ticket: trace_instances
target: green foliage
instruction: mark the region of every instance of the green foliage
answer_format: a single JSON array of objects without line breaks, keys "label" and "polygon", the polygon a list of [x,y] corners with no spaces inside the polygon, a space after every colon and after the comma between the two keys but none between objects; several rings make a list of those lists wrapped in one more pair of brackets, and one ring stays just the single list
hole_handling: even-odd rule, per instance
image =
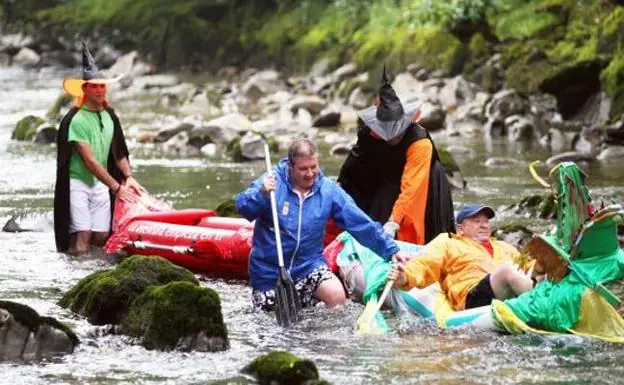
[{"label": "green foliage", "polygon": [[531,37],[558,25],[563,22],[562,16],[555,12],[548,12],[541,1],[524,1],[517,0],[507,2],[498,18],[494,18],[493,22],[497,37],[502,40],[513,39],[519,39]]},{"label": "green foliage", "polygon": [[624,49],[617,52],[607,67],[601,72],[601,81],[608,94],[612,97],[613,101],[611,112],[611,117],[617,117],[624,113]]}]

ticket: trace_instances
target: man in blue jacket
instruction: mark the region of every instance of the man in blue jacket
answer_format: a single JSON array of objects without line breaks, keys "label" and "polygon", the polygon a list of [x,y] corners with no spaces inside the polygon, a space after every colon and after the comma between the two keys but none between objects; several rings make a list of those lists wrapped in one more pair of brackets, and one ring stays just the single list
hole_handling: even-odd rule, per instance
[{"label": "man in blue jacket", "polygon": [[333,218],[339,226],[347,231],[362,244],[388,260],[400,250],[394,240],[384,232],[380,224],[371,220],[355,203],[351,197],[333,181],[323,175],[319,168],[316,146],[309,139],[298,139],[290,145],[287,159],[281,160],[275,168],[273,175],[266,174],[254,181],[251,186],[236,197],[236,207],[239,213],[249,220],[256,220],[249,269],[254,309],[269,311],[275,307],[275,289],[279,272],[269,193],[271,189],[275,191],[285,266],[290,272],[299,294],[302,306],[310,306],[322,301],[328,306],[344,304],[346,297],[341,282],[329,269],[323,255],[323,242],[326,224],[329,218]]}]

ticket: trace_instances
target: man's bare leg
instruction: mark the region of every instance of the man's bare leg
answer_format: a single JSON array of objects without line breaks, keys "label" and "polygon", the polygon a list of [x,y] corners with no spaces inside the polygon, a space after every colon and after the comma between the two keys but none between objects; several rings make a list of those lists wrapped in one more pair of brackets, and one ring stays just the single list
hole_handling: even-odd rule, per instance
[{"label": "man's bare leg", "polygon": [[341,305],[345,303],[346,297],[344,289],[342,284],[338,278],[334,274],[331,279],[322,282],[315,292],[314,297],[322,301],[329,307]]},{"label": "man's bare leg", "polygon": [[80,231],[70,235],[70,247],[69,252],[74,255],[86,253],[90,251],[91,244],[92,232],[90,231]]},{"label": "man's bare leg", "polygon": [[92,232],[92,238],[91,242],[93,246],[103,247],[111,234],[108,232]]},{"label": "man's bare leg", "polygon": [[490,275],[490,283],[493,291],[497,299],[502,300],[517,296],[532,289],[533,287],[533,283],[531,279],[522,272],[517,270],[510,265],[505,265]]}]

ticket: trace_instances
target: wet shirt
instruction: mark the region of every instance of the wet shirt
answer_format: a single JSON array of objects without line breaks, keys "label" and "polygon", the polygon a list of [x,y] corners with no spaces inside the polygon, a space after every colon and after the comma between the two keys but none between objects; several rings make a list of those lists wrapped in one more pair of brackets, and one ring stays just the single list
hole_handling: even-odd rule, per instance
[{"label": "wet shirt", "polygon": [[[87,144],[91,149],[96,160],[106,169],[114,131],[114,123],[109,113],[105,110],[98,112],[89,111],[86,107],[82,107],[74,116],[69,126],[68,137],[69,142],[75,142]],[[70,178],[77,179],[83,182],[89,186],[94,186],[98,179],[88,170],[75,147],[72,145],[72,152],[70,161],[69,172]]]},{"label": "wet shirt", "polygon": [[520,253],[512,245],[491,238],[492,254],[479,242],[467,237],[459,235],[453,235],[450,239],[448,233],[442,233],[427,245],[422,255],[411,260],[405,266],[407,282],[404,287],[406,290],[413,287],[423,288],[433,283],[438,282],[454,310],[464,310],[467,293],[474,288],[487,274],[491,274],[504,264],[514,262],[519,259]]}]

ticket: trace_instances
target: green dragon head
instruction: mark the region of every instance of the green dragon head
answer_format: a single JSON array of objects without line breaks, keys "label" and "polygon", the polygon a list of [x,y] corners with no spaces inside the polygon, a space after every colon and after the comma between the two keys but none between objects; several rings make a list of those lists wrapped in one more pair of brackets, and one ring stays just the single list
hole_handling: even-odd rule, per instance
[{"label": "green dragon head", "polygon": [[586,222],[593,214],[593,209],[592,200],[585,182],[586,176],[580,168],[574,162],[563,162],[552,168],[549,174],[550,183],[548,183],[538,176],[534,168],[537,162],[533,162],[530,167],[531,175],[542,185],[551,189],[556,205],[557,223],[553,234],[560,248],[569,253],[571,252],[575,242],[583,226]]}]

